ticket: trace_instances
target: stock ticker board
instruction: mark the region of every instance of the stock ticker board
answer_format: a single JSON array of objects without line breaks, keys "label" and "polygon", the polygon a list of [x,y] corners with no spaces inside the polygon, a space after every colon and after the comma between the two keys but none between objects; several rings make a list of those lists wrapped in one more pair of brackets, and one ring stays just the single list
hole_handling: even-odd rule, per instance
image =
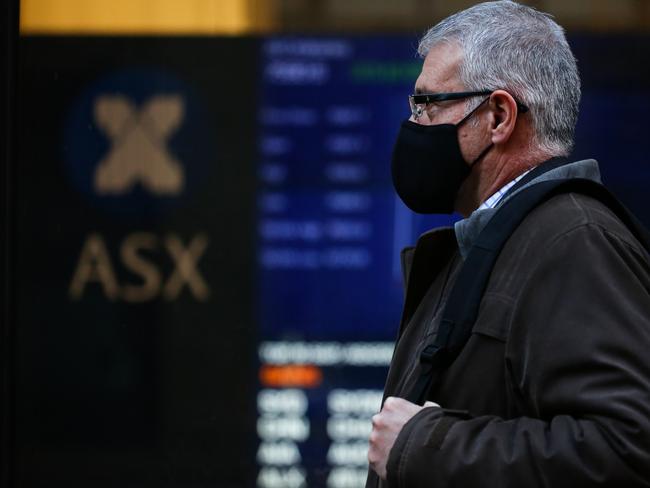
[{"label": "stock ticker board", "polygon": [[[399,126],[409,114],[407,99],[421,68],[416,37],[121,38],[22,37],[17,130],[16,207],[16,478],[21,487],[43,486],[43,481],[70,486],[185,486],[354,488],[364,486],[370,417],[378,411],[400,317],[404,292],[398,252],[431,227],[453,224],[454,216],[420,216],[409,211],[394,194],[390,174],[391,151]],[[582,72],[583,94],[574,158],[598,157],[605,182],[648,225],[647,193],[650,176],[646,146],[650,105],[648,68],[636,61],[648,58],[648,37],[576,36],[570,38]]]},{"label": "stock ticker board", "polygon": [[400,39],[283,38],[266,40],[261,47],[261,84],[259,101],[258,228],[259,351],[261,388],[258,399],[258,487],[321,486],[336,488],[364,486],[367,470],[367,441],[370,430],[370,417],[380,409],[383,386],[398,326],[403,292],[398,253],[428,227],[452,223],[451,217],[425,218],[415,216],[398,200],[391,187],[390,160],[393,142],[400,124],[409,114],[407,99],[422,64],[414,55],[413,40]]}]

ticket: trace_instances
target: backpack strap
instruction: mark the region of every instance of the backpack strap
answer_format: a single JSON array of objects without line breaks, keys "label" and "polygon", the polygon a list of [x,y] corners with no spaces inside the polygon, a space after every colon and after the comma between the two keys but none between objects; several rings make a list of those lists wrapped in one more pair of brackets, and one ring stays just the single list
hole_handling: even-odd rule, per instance
[{"label": "backpack strap", "polygon": [[459,355],[471,335],[472,329],[478,315],[479,307],[494,265],[505,243],[528,214],[536,207],[557,195],[570,192],[583,194],[595,198],[609,208],[625,224],[644,247],[650,252],[650,235],[638,220],[602,185],[591,180],[575,178],[567,180],[550,180],[535,184],[516,194],[503,203],[477,238],[460,270],[447,301],[437,333],[433,342],[426,345],[420,356],[422,373],[407,397],[409,401],[420,404],[426,400],[426,395],[436,379]]}]

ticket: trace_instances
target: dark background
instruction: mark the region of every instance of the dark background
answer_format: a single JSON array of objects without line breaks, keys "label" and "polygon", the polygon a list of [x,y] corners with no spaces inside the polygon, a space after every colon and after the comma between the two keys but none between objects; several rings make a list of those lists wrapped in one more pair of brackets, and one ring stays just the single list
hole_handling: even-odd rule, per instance
[{"label": "dark background", "polygon": [[[248,39],[172,39],[22,38],[20,54],[15,193],[16,234],[12,283],[15,295],[15,366],[16,486],[165,486],[191,486],[209,481],[220,486],[243,486],[253,470],[254,423],[255,329],[253,322],[253,253],[254,133],[254,101],[250,96],[256,89],[255,41]],[[159,209],[145,194],[133,200],[130,213],[109,198],[89,200],[71,180],[66,162],[76,141],[65,137],[70,112],[84,91],[105,76],[132,67],[175,73],[199,100],[206,115],[196,130],[205,130],[217,151],[206,157],[188,152],[185,157],[199,159],[186,171],[199,171],[200,180],[182,201],[163,202]],[[148,232],[162,239],[171,232],[187,245],[196,233],[208,235],[210,244],[197,265],[212,291],[208,301],[198,302],[187,287],[171,302],[160,297],[138,304],[107,300],[99,284],[88,284],[80,301],[73,301],[67,292],[85,240],[92,233],[103,237],[119,283],[139,284],[140,278],[129,273],[120,262],[119,247],[123,239],[134,232]],[[175,266],[161,244],[145,256],[167,278]]]}]

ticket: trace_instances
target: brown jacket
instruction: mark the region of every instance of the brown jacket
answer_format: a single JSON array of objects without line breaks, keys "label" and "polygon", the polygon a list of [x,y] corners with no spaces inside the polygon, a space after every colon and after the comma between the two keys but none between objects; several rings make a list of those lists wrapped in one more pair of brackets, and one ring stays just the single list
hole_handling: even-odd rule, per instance
[{"label": "brown jacket", "polygon": [[[492,272],[470,340],[461,353],[429,393],[428,398],[444,408],[424,408],[403,427],[389,455],[387,483],[370,471],[367,487],[459,487],[567,487],[600,486],[625,487],[650,486],[650,267],[647,253],[627,229],[604,205],[586,196],[567,193],[553,198],[532,212],[508,240]],[[422,236],[416,247],[403,253],[407,291],[403,319],[385,390],[385,396],[406,397],[419,374],[419,353],[435,333],[444,304],[461,262],[453,229],[437,229]]]}]

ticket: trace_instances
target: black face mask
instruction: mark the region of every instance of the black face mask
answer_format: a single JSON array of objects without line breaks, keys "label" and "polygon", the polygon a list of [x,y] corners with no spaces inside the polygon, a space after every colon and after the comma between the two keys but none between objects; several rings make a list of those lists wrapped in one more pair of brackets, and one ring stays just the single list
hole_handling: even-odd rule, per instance
[{"label": "black face mask", "polygon": [[471,167],[491,149],[492,143],[469,165],[462,156],[458,140],[458,128],[471,117],[474,113],[488,98],[483,101],[457,124],[422,125],[408,120],[403,122],[394,147],[392,161],[392,179],[395,190],[406,206],[418,213],[453,213],[456,196],[461,185],[471,171]]}]

